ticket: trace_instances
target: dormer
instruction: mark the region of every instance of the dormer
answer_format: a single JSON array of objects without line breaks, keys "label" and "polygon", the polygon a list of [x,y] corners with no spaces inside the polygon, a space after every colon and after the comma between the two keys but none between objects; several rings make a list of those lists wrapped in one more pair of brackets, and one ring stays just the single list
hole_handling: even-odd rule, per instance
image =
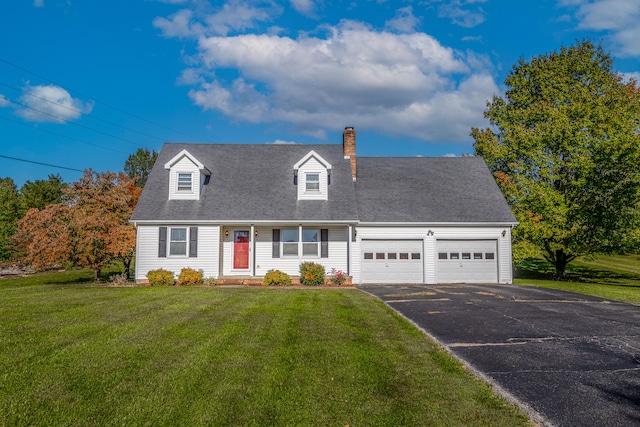
[{"label": "dormer", "polygon": [[318,154],[313,149],[294,165],[294,174],[297,185],[297,200],[328,200],[328,187],[330,183],[330,175],[332,166]]},{"label": "dormer", "polygon": [[199,200],[203,186],[210,175],[210,171],[199,161],[185,149],[184,149],[165,164],[165,169],[169,170],[169,199],[188,200]]}]

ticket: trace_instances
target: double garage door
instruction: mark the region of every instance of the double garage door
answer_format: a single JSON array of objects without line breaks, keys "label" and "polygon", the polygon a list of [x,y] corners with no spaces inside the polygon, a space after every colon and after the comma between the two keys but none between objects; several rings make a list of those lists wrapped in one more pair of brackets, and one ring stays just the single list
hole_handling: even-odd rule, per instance
[{"label": "double garage door", "polygon": [[[361,272],[363,283],[425,283],[423,240],[362,240]],[[497,240],[436,240],[436,283],[498,283]]]}]

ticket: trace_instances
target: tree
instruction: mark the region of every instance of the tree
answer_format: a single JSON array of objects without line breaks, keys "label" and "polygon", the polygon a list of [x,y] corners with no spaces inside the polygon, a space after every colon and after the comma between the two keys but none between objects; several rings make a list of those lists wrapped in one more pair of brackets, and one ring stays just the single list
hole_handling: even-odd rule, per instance
[{"label": "tree", "polygon": [[621,76],[612,70],[612,60],[608,54],[587,40],[550,54],[532,58],[529,62],[521,59],[510,72],[505,81],[507,90],[504,98],[496,96],[487,105],[485,115],[490,121],[492,129],[472,129],[476,154],[485,159],[520,223],[514,232],[514,252],[521,257],[539,249],[546,259],[554,265],[558,277],[564,276],[567,264],[580,255],[621,252],[630,247],[637,235],[640,180],[640,136],[640,94],[634,80],[624,82]]},{"label": "tree", "polygon": [[20,203],[19,194],[16,186],[14,182],[11,178],[0,178],[0,260],[6,261],[10,258],[12,251],[9,241],[10,236],[14,234],[16,230],[16,226],[17,222],[20,217]]},{"label": "tree", "polygon": [[32,208],[43,209],[46,205],[60,203],[62,198],[62,189],[68,186],[64,183],[61,176],[58,174],[56,175],[49,175],[47,180],[26,181],[20,189],[21,209],[25,212]]},{"label": "tree", "polygon": [[82,267],[91,267],[94,271],[94,280],[99,280],[102,267],[115,260],[123,260],[127,277],[135,249],[135,228],[128,221],[133,211],[141,190],[135,186],[134,180],[125,175],[108,172],[98,173],[86,169],[83,177],[63,190],[63,199],[61,203],[48,205],[41,210],[32,207],[18,223],[18,231],[13,240],[22,260],[39,269],[68,263]]},{"label": "tree", "polygon": [[131,178],[136,179],[136,185],[142,189],[146,183],[149,174],[157,158],[158,154],[155,150],[150,151],[147,149],[140,148],[133,154],[129,155],[125,163],[124,168],[125,173]]}]

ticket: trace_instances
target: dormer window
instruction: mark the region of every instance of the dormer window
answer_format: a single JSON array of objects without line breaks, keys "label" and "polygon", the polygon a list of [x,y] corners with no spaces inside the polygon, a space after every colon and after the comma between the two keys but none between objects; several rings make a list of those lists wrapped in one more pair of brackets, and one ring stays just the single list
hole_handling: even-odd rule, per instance
[{"label": "dormer window", "polygon": [[306,191],[309,192],[319,192],[320,190],[320,174],[318,173],[308,173],[307,172],[305,181],[306,185]]},{"label": "dormer window", "polygon": [[192,174],[190,173],[178,173],[177,186],[177,191],[180,192],[192,192]]},{"label": "dormer window", "polygon": [[297,187],[297,200],[328,200],[330,177],[332,166],[327,161],[314,151],[312,150],[301,159],[293,166],[294,178],[294,183]]}]

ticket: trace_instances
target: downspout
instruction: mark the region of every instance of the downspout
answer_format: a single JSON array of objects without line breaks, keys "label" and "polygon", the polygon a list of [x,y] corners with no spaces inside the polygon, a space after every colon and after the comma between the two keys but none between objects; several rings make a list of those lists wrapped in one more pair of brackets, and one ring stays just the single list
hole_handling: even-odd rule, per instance
[{"label": "downspout", "polygon": [[251,265],[252,263],[251,272],[251,276],[255,278],[256,264],[256,259],[255,255],[256,251],[255,249],[256,245],[255,240],[255,228],[254,224],[251,224],[250,230],[251,248]]}]

